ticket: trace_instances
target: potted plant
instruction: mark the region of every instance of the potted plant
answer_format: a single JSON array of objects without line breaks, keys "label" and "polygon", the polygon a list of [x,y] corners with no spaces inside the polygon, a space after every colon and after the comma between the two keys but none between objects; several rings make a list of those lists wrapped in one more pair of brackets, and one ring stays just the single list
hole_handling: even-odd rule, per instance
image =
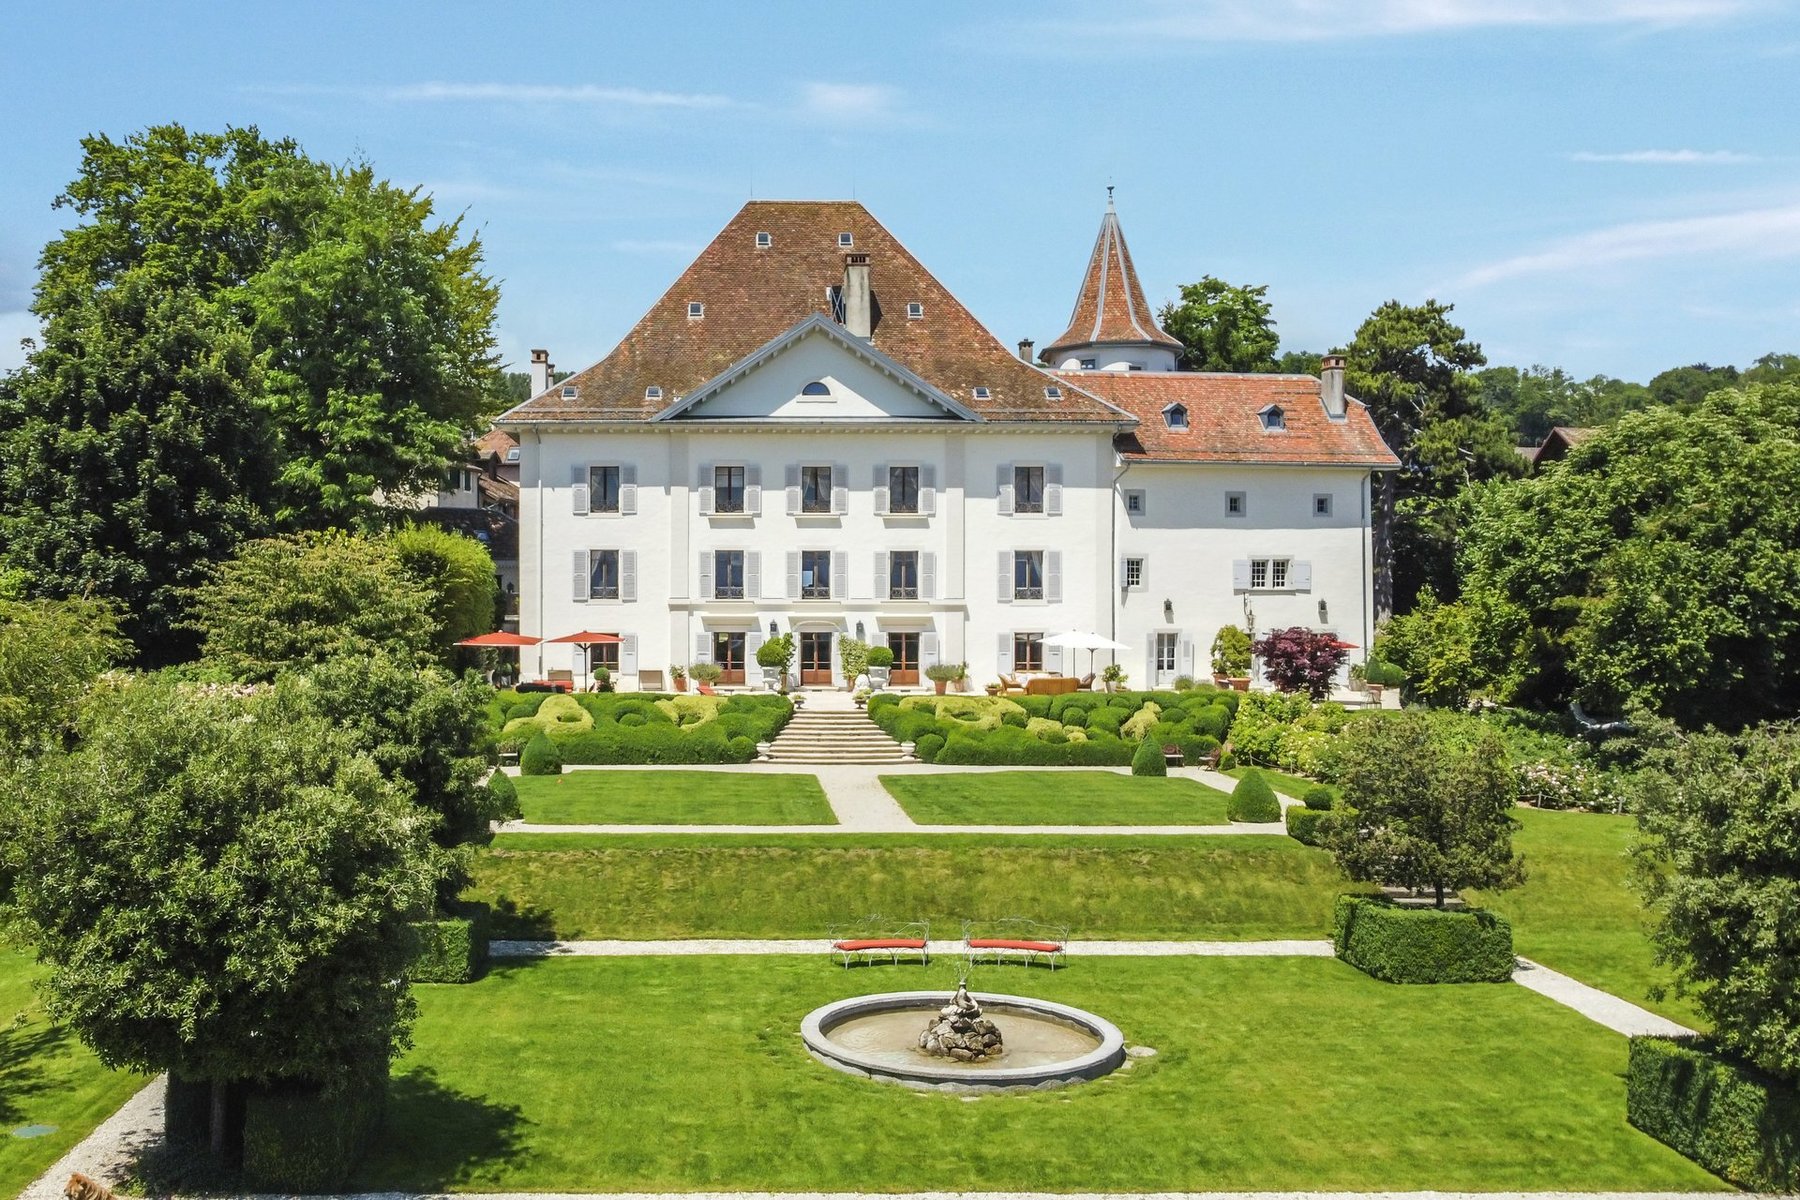
[{"label": "potted plant", "polygon": [[1228,625],[1220,628],[1211,647],[1212,667],[1215,685],[1222,687],[1230,687],[1239,691],[1248,691],[1251,662],[1251,637],[1245,630],[1233,625]]},{"label": "potted plant", "polygon": [[593,683],[596,691],[604,693],[612,692],[614,688],[611,672],[609,668],[602,666],[595,668],[593,675]]},{"label": "potted plant", "polygon": [[670,678],[675,691],[684,694],[687,690],[687,672],[684,666],[671,664],[669,668]]},{"label": "potted plant", "polygon": [[691,665],[688,669],[689,675],[697,682],[710,686],[717,683],[723,673],[723,668],[712,662],[698,662]]},{"label": "potted plant", "polygon": [[894,658],[893,650],[882,646],[869,647],[866,653],[866,668],[870,687],[875,690],[884,690],[889,686],[891,669]]},{"label": "potted plant", "polygon": [[949,682],[959,679],[964,669],[961,664],[935,663],[925,669],[926,677],[932,681],[937,695],[945,695]]},{"label": "potted plant", "polygon": [[869,646],[859,639],[847,636],[838,638],[839,657],[846,690],[854,690],[858,681],[867,671]]},{"label": "potted plant", "polygon": [[1104,666],[1099,676],[1107,693],[1116,692],[1121,685],[1125,683],[1128,677],[1127,673],[1120,664],[1113,662]]},{"label": "potted plant", "polygon": [[757,662],[762,671],[764,686],[771,690],[786,691],[788,672],[795,656],[795,644],[791,632],[770,637],[759,646],[756,653]]},{"label": "potted plant", "polygon": [[968,669],[966,662],[954,664],[955,673],[951,681],[955,686],[955,690],[959,692],[966,690],[966,684]]},{"label": "potted plant", "polygon": [[853,701],[857,708],[861,708],[865,707],[873,692],[868,688],[861,688],[856,691],[853,696]]},{"label": "potted plant", "polygon": [[996,681],[985,685],[985,690],[988,695],[992,697],[998,696],[1002,690],[1003,685]]}]

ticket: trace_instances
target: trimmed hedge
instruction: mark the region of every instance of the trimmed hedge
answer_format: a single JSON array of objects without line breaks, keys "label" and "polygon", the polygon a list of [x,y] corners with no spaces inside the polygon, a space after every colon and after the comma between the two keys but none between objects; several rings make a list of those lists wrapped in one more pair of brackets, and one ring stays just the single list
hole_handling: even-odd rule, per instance
[{"label": "trimmed hedge", "polygon": [[1140,743],[1132,758],[1131,765],[1131,775],[1136,776],[1159,777],[1167,776],[1167,764],[1161,744],[1152,739],[1147,739]]},{"label": "trimmed hedge", "polygon": [[1236,822],[1253,823],[1279,822],[1282,818],[1281,804],[1275,792],[1260,771],[1251,770],[1241,778],[1231,793],[1227,808],[1229,819]]},{"label": "trimmed hedge", "polygon": [[1516,967],[1510,923],[1498,915],[1481,909],[1445,910],[1396,906],[1383,898],[1341,895],[1334,908],[1334,942],[1336,957],[1378,979],[1401,984],[1509,982]]},{"label": "trimmed hedge", "polygon": [[532,737],[521,753],[520,768],[522,775],[531,776],[556,775],[562,772],[563,759],[557,747],[546,734],[540,732]]},{"label": "trimmed hedge", "polygon": [[415,956],[408,972],[408,979],[418,983],[467,983],[479,978],[487,962],[490,931],[489,909],[486,904],[468,903],[456,905],[456,915],[413,922],[411,926],[416,945]]},{"label": "trimmed hedge", "polygon": [[[1176,745],[1187,759],[1199,760],[1219,750],[1218,736],[1228,729],[1236,701],[1208,686],[1186,692],[1077,693],[1052,696],[905,696],[878,694],[867,703],[870,718],[898,742],[915,742],[922,760],[969,765],[1057,766],[1062,765],[1128,766],[1144,731],[1160,746]],[[1144,712],[1147,705],[1156,705],[1132,736],[1121,736],[1124,723]],[[927,738],[942,738],[942,747]]]},{"label": "trimmed hedge", "polygon": [[1631,1037],[1626,1071],[1627,1113],[1630,1123],[1726,1180],[1753,1191],[1786,1193],[1800,1190],[1800,1093],[1792,1086],[1727,1059],[1701,1038]]},{"label": "trimmed hedge", "polygon": [[252,1089],[246,1097],[243,1132],[243,1186],[248,1191],[266,1193],[329,1192],[339,1190],[370,1144],[385,1114],[388,1076],[385,1061],[357,1082],[328,1093],[312,1083],[290,1082]]},{"label": "trimmed hedge", "polygon": [[502,771],[497,769],[489,777],[487,788],[494,800],[496,809],[508,819],[518,819],[522,814],[518,799],[516,786],[511,778]]},{"label": "trimmed hedge", "polygon": [[1316,784],[1306,790],[1301,799],[1306,809],[1321,812],[1330,811],[1335,805],[1335,794],[1330,786],[1323,784]]},{"label": "trimmed hedge", "polygon": [[[715,698],[689,694],[675,696],[652,693],[583,693],[572,696],[536,697],[539,723],[501,731],[508,739],[535,728],[548,737],[563,763],[584,765],[637,764],[703,765],[754,761],[756,743],[773,740],[794,712],[787,697],[775,695],[736,695]],[[512,712],[502,692],[501,713]]]},{"label": "trimmed hedge", "polygon": [[1285,824],[1288,835],[1305,845],[1316,846],[1320,844],[1318,826],[1327,814],[1323,811],[1303,806],[1292,806],[1285,810]]}]

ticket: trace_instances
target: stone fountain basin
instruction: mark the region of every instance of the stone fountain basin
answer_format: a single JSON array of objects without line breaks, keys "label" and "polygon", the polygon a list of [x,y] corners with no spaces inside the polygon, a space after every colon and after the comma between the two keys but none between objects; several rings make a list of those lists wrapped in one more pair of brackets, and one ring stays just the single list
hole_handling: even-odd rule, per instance
[{"label": "stone fountain basin", "polygon": [[1123,1033],[1108,1020],[1074,1007],[1040,999],[1002,994],[974,993],[975,1000],[991,1019],[1012,1015],[1069,1027],[1098,1042],[1092,1049],[1056,1061],[1010,1066],[1004,1057],[994,1063],[965,1064],[917,1053],[898,1063],[893,1054],[871,1055],[831,1039],[832,1031],[850,1021],[879,1014],[904,1012],[918,1015],[912,1038],[953,998],[950,991],[910,991],[850,997],[816,1009],[805,1017],[800,1031],[810,1054],[828,1065],[854,1075],[913,1087],[958,1091],[994,1091],[1054,1087],[1099,1078],[1118,1068],[1126,1059]]}]

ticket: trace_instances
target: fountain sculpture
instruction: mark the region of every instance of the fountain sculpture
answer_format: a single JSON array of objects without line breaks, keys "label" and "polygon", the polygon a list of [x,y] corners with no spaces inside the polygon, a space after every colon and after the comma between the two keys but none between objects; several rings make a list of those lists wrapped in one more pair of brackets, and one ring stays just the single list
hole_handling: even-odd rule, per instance
[{"label": "fountain sculpture", "polygon": [[984,1062],[999,1058],[1004,1052],[1003,1038],[998,1027],[984,1016],[979,1005],[968,991],[964,978],[950,1001],[919,1035],[918,1048],[928,1055],[951,1058],[960,1062]]}]

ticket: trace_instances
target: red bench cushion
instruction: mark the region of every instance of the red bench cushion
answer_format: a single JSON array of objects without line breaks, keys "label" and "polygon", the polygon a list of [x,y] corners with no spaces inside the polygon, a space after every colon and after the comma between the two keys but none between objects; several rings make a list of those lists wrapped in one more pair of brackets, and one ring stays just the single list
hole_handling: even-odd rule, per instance
[{"label": "red bench cushion", "polygon": [[833,949],[844,951],[853,951],[883,949],[922,949],[927,945],[924,939],[889,938],[879,939],[846,940],[834,943]]},{"label": "red bench cushion", "polygon": [[989,948],[1008,949],[1046,953],[1059,952],[1063,950],[1062,943],[986,938],[971,938],[967,944],[973,949]]}]

